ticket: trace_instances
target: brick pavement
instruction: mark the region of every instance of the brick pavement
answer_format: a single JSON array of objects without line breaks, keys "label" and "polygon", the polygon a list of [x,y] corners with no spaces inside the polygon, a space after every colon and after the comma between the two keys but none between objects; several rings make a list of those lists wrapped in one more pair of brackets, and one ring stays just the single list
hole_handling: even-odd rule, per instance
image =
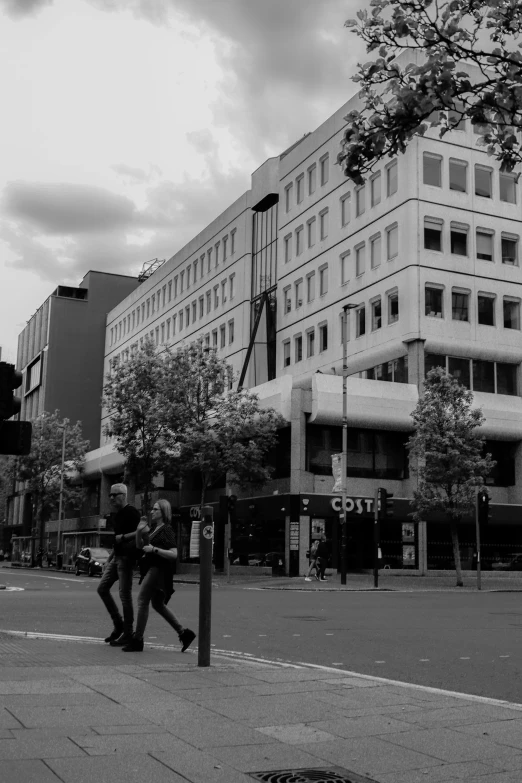
[{"label": "brick pavement", "polygon": [[158,783],[252,783],[254,773],[306,769],[314,771],[314,780],[333,780],[318,773],[336,768],[340,779],[359,783],[361,776],[383,783],[519,783],[522,779],[522,706],[398,683],[329,668],[266,661],[249,656],[213,654],[211,667],[198,669],[196,651],[181,654],[178,648],[147,646],[143,653],[129,655],[98,640],[72,641],[0,633],[0,783],[93,783],[143,783],[144,779]]}]

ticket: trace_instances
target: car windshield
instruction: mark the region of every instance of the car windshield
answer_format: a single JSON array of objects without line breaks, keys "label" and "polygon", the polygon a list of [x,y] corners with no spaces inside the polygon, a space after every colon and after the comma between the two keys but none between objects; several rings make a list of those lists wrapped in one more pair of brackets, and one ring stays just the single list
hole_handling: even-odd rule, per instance
[{"label": "car windshield", "polygon": [[102,558],[108,558],[109,554],[108,550],[101,548],[93,548],[91,550],[90,549],[91,557],[99,559]]}]

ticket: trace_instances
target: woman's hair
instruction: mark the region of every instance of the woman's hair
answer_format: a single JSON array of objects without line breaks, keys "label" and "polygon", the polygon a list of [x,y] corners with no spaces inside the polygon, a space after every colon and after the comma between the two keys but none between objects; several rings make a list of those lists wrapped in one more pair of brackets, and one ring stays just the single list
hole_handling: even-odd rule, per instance
[{"label": "woman's hair", "polygon": [[170,525],[172,520],[172,514],[171,505],[169,501],[164,499],[161,499],[155,502],[159,507],[161,512],[163,523]]}]

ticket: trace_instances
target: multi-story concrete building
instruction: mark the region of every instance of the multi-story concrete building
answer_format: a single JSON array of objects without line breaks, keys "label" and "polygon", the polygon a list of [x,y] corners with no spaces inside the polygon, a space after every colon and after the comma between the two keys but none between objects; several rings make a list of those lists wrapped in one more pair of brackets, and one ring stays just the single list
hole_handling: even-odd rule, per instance
[{"label": "multi-story concrete building", "polygon": [[[285,416],[289,427],[281,433],[276,476],[263,497],[239,499],[236,550],[245,561],[259,562],[267,551],[283,552],[288,573],[303,573],[312,532],[325,532],[332,548],[332,562],[337,565],[340,498],[333,494],[331,456],[341,450],[342,390],[342,308],[347,304],[357,305],[348,315],[348,518],[350,566],[369,567],[372,562],[372,505],[376,487],[383,486],[394,493],[394,518],[382,526],[383,563],[390,568],[430,569],[451,566],[450,532],[441,520],[413,524],[409,515],[414,478],[410,477],[405,443],[412,430],[411,415],[427,370],[441,364],[469,388],[487,417],[483,430],[497,466],[488,481],[493,501],[493,523],[485,534],[483,557],[485,568],[522,549],[522,526],[519,521],[522,499],[522,404],[520,392],[522,274],[520,266],[521,192],[515,175],[500,172],[498,164],[484,152],[473,129],[465,122],[439,140],[436,129],[412,141],[404,155],[379,163],[363,186],[355,187],[336,164],[348,112],[358,104],[355,97],[312,133],[253,173],[251,189],[113,310],[108,316],[105,361],[126,353],[148,333],[159,343],[180,344],[200,335],[235,367],[247,385]],[[107,481],[122,469],[122,461],[109,442],[90,454],[86,471],[93,480]],[[475,540],[473,520],[466,520],[461,531],[463,566],[472,568]],[[187,524],[196,497],[187,486],[181,496],[172,490],[172,498],[182,506]]]},{"label": "multi-story concrete building", "polygon": [[[77,287],[59,285],[28,322],[18,339],[17,368],[23,372],[21,420],[34,420],[43,412],[59,411],[59,415],[74,422],[81,420],[83,436],[90,441],[91,448],[98,448],[100,440],[100,421],[104,366],[103,361],[107,313],[122,299],[126,298],[139,284],[136,277],[93,271],[89,271]],[[20,486],[10,499],[4,537],[9,540],[12,535],[29,535],[33,526],[30,499]]]}]

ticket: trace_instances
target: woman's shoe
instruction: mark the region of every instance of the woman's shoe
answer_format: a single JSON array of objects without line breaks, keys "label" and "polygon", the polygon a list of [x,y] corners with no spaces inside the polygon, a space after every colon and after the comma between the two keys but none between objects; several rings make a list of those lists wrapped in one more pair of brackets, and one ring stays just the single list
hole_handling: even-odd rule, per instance
[{"label": "woman's shoe", "polygon": [[122,647],[123,652],[141,652],[144,648],[144,644],[143,639],[136,639],[134,636],[127,644]]},{"label": "woman's shoe", "polygon": [[182,631],[179,635],[180,643],[181,641],[182,647],[181,652],[185,652],[186,650],[194,640],[196,638],[196,634],[191,630],[187,628]]}]

